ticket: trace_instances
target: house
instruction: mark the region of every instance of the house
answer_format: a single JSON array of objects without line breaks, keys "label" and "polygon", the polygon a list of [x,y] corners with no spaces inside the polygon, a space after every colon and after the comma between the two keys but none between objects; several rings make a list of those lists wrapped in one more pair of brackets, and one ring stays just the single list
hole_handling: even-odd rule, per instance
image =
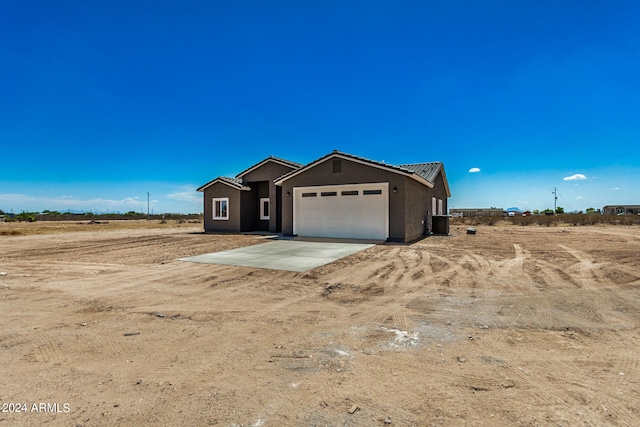
[{"label": "house", "polygon": [[281,188],[274,185],[274,180],[278,177],[304,166],[298,163],[271,156],[239,173],[235,178],[225,177],[219,177],[203,185],[196,190],[204,193],[204,224],[205,232],[232,232],[265,231],[276,233],[280,232],[282,228],[281,199]]},{"label": "house", "polygon": [[603,214],[640,214],[640,205],[608,205],[603,207]]},{"label": "house", "polygon": [[274,157],[270,157],[244,171],[234,178],[219,177],[199,188],[204,194],[205,232],[229,231],[240,232],[260,230],[279,232],[289,236],[370,239],[403,242],[409,242],[431,233],[448,234],[447,201],[450,191],[442,162],[436,162],[393,165],[356,156],[336,150],[308,164],[304,165]]}]

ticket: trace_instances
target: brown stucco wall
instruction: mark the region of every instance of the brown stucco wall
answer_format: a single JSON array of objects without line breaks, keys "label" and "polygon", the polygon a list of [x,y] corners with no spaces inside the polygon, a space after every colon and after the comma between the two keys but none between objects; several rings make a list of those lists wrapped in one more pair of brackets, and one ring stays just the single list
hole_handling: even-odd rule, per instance
[{"label": "brown stucco wall", "polygon": [[434,197],[438,198],[443,200],[443,214],[446,215],[448,214],[448,205],[447,201],[448,201],[446,189],[444,185],[444,179],[441,171],[434,181],[434,188],[432,189]]},{"label": "brown stucco wall", "polygon": [[[240,211],[240,203],[242,191],[233,188],[225,184],[217,183],[212,185],[204,190],[204,226],[205,232],[238,232],[241,230]],[[229,198],[228,213],[229,211],[229,220],[213,220],[213,198],[221,198],[223,197]]]},{"label": "brown stucco wall", "polygon": [[442,172],[439,172],[434,182],[434,187],[430,188],[408,177],[406,178],[407,184],[407,191],[410,196],[406,198],[406,216],[405,220],[406,224],[405,242],[410,242],[419,239],[428,231],[433,231],[433,225],[432,223],[434,212],[431,212],[432,206],[432,197],[443,200],[443,214],[447,215],[448,209],[448,204],[447,193]]},{"label": "brown stucco wall", "polygon": [[404,242],[410,242],[418,239],[424,236],[426,232],[431,226],[431,218],[429,214],[433,191],[428,187],[423,184],[418,182],[412,178],[406,176],[406,189],[407,197],[405,197],[405,226]]},{"label": "brown stucco wall", "polygon": [[[264,181],[268,182],[267,193],[263,195],[265,190],[261,189],[261,195],[257,197],[269,197],[270,201],[270,217],[268,227],[269,232],[276,232],[278,223],[277,222],[279,211],[277,208],[278,201],[276,191],[275,179],[293,170],[294,169],[291,167],[270,161],[241,177],[248,183]],[[258,212],[256,209],[256,225],[259,220]]]},{"label": "brown stucco wall", "polygon": [[[327,159],[310,169],[282,183],[282,232],[286,235],[293,235],[293,187],[299,187],[329,185],[356,184],[383,182],[389,182],[389,240],[405,241],[405,183],[405,177],[396,173],[382,170],[374,167],[344,159],[342,159],[342,172],[333,174],[333,157]],[[393,192],[393,187],[397,187],[397,192]],[[286,197],[288,192],[290,196]]]}]

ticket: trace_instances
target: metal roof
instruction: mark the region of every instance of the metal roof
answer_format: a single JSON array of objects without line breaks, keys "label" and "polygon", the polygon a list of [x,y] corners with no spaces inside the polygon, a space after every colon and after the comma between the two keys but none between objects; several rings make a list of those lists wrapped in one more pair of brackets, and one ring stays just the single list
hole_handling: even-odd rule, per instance
[{"label": "metal roof", "polygon": [[242,176],[270,161],[282,164],[294,169],[274,180],[278,185],[283,181],[331,157],[336,156],[350,160],[371,165],[379,168],[393,171],[405,175],[407,175],[432,188],[438,175],[442,173],[446,190],[449,197],[450,193],[442,162],[430,162],[409,164],[395,165],[366,158],[335,150],[330,153],[317,159],[306,165],[273,156],[270,156],[262,161],[248,168],[239,174],[235,178],[227,177],[219,177],[198,188],[197,191],[202,191],[217,182],[220,182],[240,190],[250,190],[250,187],[245,185]]},{"label": "metal roof", "polygon": [[408,170],[412,171],[417,174],[420,175],[427,180],[431,182],[434,182],[442,166],[442,162],[425,162],[427,163],[406,164],[402,165],[398,165],[398,167]]},{"label": "metal roof", "polygon": [[363,163],[370,164],[373,166],[397,172],[402,174],[411,176],[426,185],[432,187],[439,172],[442,172],[447,193],[450,197],[450,193],[443,166],[441,162],[432,162],[411,164],[399,165],[395,165],[366,158],[335,150],[334,151],[296,170],[290,172],[276,179],[275,182],[279,184],[290,177],[310,168],[314,165],[324,161],[332,156],[336,156],[357,161]]}]

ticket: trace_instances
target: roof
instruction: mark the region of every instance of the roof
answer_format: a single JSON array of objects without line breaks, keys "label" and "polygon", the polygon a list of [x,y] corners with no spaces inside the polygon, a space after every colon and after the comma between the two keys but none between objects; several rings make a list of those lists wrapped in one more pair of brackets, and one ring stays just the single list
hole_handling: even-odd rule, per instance
[{"label": "roof", "polygon": [[332,157],[338,157],[366,164],[383,169],[409,176],[426,185],[429,187],[433,187],[436,178],[439,172],[442,172],[447,195],[450,196],[450,193],[443,166],[441,162],[434,162],[398,165],[394,165],[334,150],[334,151],[298,169],[292,171],[280,177],[275,180],[276,185],[279,185],[286,180]]},{"label": "roof", "polygon": [[210,186],[218,182],[222,183],[239,190],[250,191],[250,187],[246,186],[242,177],[244,175],[270,161],[295,169],[297,169],[303,166],[302,164],[284,159],[273,156],[270,156],[260,162],[250,167],[234,177],[224,177],[220,176],[198,188],[197,191],[203,191]]},{"label": "roof", "polygon": [[295,170],[301,168],[303,165],[299,163],[277,157],[274,156],[270,156],[258,163],[246,169],[237,175],[236,174],[236,178],[242,178],[243,176],[256,169],[268,162],[274,162],[291,168]]},{"label": "roof", "polygon": [[622,207],[632,209],[640,209],[640,205],[607,205],[603,208]]},{"label": "roof", "polygon": [[397,165],[401,168],[412,171],[426,179],[431,182],[434,182],[441,168],[442,164],[441,162],[430,162],[426,163],[409,164],[401,165]]},{"label": "roof", "polygon": [[221,183],[229,186],[236,189],[246,191],[250,191],[250,187],[244,185],[243,180],[241,179],[230,177],[224,177],[220,176],[222,177],[218,177],[211,181],[198,188],[197,191],[203,191],[210,186],[216,183]]}]

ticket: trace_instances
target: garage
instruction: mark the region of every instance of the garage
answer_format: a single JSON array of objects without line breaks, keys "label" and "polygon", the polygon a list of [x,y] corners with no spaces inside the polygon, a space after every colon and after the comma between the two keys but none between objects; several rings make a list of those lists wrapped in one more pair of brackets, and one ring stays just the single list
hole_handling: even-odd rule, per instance
[{"label": "garage", "polygon": [[389,236],[389,205],[388,182],[376,183],[325,186],[301,187],[293,187],[293,231],[294,235],[313,237],[344,238],[386,240]]}]

